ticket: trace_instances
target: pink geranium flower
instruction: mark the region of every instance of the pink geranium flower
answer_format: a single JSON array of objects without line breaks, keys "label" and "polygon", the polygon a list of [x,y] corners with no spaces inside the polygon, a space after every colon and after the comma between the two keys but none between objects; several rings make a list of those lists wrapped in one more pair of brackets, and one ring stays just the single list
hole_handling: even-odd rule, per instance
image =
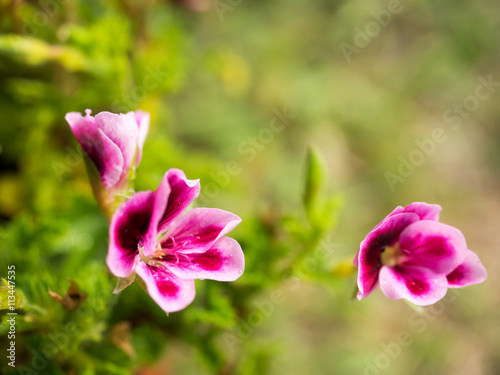
[{"label": "pink geranium flower", "polygon": [[224,210],[208,208],[195,208],[183,213],[191,202],[199,195],[200,187],[198,180],[188,180],[182,170],[172,169],[167,171],[157,190],[139,192],[121,205],[112,217],[110,228],[110,242],[107,260],[107,264],[112,273],[121,278],[129,278],[125,284],[131,283],[136,274],[142,279],[150,296],[165,312],[174,312],[183,309],[192,302],[195,296],[195,279],[209,279],[221,281],[233,281],[242,275],[244,268],[244,256],[238,241],[224,236],[242,221],[238,216]]},{"label": "pink geranium flower", "polygon": [[487,273],[476,254],[467,248],[464,236],[458,229],[438,222],[441,206],[416,202],[404,207],[398,207],[392,212],[368,234],[361,244],[354,262],[358,269],[358,290],[357,298],[361,300],[370,294],[378,284],[385,295],[391,299],[406,299],[417,305],[427,305],[435,303],[445,296],[447,288],[457,288],[479,283],[486,279]]},{"label": "pink geranium flower", "polygon": [[95,116],[91,116],[91,110],[87,109],[85,117],[77,112],[69,112],[65,117],[75,137],[93,166],[97,173],[89,169],[89,174],[94,192],[99,203],[106,213],[111,214],[115,208],[115,199],[117,195],[124,195],[128,185],[131,168],[138,165],[142,156],[142,150],[149,128],[149,114],[142,111],[130,112],[126,114],[115,114],[108,112],[100,112]]}]

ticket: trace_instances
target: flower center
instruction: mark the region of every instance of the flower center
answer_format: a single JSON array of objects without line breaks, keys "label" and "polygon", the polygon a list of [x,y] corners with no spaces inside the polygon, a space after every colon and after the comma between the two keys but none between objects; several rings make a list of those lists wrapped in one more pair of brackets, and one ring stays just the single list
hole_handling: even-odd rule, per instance
[{"label": "flower center", "polygon": [[404,259],[406,255],[404,251],[398,243],[393,246],[385,246],[382,252],[381,257],[381,261],[382,265],[392,266],[393,267],[399,264]]},{"label": "flower center", "polygon": [[150,256],[145,256],[144,253],[144,248],[142,247],[139,248],[140,260],[140,261],[145,263],[151,265],[155,264],[154,260],[159,259],[160,259],[161,261],[162,257],[167,253],[162,249],[160,244],[158,244],[156,249],[154,253]]}]

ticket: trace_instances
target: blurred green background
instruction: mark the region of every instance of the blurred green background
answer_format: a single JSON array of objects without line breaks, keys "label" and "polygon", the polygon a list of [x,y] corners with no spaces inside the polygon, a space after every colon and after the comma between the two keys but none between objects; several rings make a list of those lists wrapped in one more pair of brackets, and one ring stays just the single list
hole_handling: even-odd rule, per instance
[{"label": "blurred green background", "polygon": [[[151,112],[152,123],[137,177],[137,190],[154,189],[168,167],[182,168],[190,179],[201,178],[202,195],[197,205],[227,209],[246,220],[235,232],[246,254],[249,273],[240,285],[245,291],[260,283],[249,304],[262,303],[279,290],[285,295],[263,322],[255,325],[234,362],[238,367],[218,366],[196,335],[209,332],[196,325],[199,320],[234,332],[222,316],[204,316],[194,305],[167,318],[135,284],[111,301],[90,304],[100,323],[90,324],[60,366],[40,373],[84,373],[191,374],[496,374],[500,374],[500,295],[499,291],[500,195],[500,83],[500,3],[492,0],[353,1],[258,0],[112,1],[0,1],[0,204],[1,234],[0,275],[6,275],[7,264],[17,264],[19,286],[31,300],[50,313],[34,326],[25,325],[18,346],[37,347],[57,323],[69,320],[45,294],[48,287],[63,293],[68,285],[66,277],[76,280],[91,302],[97,291],[109,296],[114,280],[102,270],[107,246],[106,220],[94,202],[78,147],[64,118],[65,112],[85,110],[123,112],[139,108]],[[265,282],[267,257],[280,258],[262,237],[279,242],[273,235],[288,215],[303,216],[302,199],[306,150],[312,144],[322,157],[327,170],[329,191],[340,194],[343,202],[336,227],[324,233],[336,251],[321,262],[338,277],[338,263],[352,258],[365,235],[396,206],[418,201],[441,204],[441,220],[462,230],[471,249],[478,253],[490,274],[484,284],[460,290],[457,298],[435,306],[419,318],[404,302],[388,300],[378,291],[362,302],[347,303],[355,285],[355,274],[321,284],[303,277],[299,284]],[[111,330],[105,323],[132,322],[128,331],[136,358],[122,348],[106,353],[101,342]],[[176,335],[161,336],[154,325],[138,324],[151,318],[136,306],[143,304]],[[211,282],[197,283],[198,301],[210,294]],[[218,343],[225,359],[235,357],[228,345]],[[186,330],[196,326],[194,333],[180,335],[173,327]],[[402,333],[408,346],[394,344]],[[134,370],[120,370],[120,360]],[[234,322],[234,312],[225,306],[227,314]],[[440,132],[439,141],[427,141]],[[18,361],[25,354],[18,348]]]}]

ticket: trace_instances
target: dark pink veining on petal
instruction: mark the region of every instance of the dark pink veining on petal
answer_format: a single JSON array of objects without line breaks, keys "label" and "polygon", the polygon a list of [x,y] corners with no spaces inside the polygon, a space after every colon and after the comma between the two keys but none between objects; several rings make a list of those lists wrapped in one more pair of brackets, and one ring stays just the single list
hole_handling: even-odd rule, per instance
[{"label": "dark pink veining on petal", "polygon": [[241,220],[238,216],[223,210],[207,208],[196,208],[182,213],[199,193],[199,182],[195,180],[188,180],[182,171],[175,169],[167,171],[156,192],[139,193],[123,204],[114,215],[110,229],[110,247],[107,260],[110,270],[116,275],[120,276],[130,269],[134,272],[145,282],[148,292],[161,308],[170,312],[181,310],[191,303],[194,297],[194,279],[210,279],[222,281],[232,281],[240,277],[244,269],[244,255],[238,242],[226,236]]},{"label": "dark pink veining on petal", "polygon": [[380,285],[382,292],[390,299],[404,298],[417,305],[428,305],[436,302],[443,298],[448,288],[458,287],[480,283],[486,278],[486,271],[475,253],[467,249],[466,241],[462,233],[457,229],[439,222],[440,206],[416,202],[404,207],[398,207],[376,226],[361,243],[354,263],[358,268],[358,299],[366,298],[376,286]]}]

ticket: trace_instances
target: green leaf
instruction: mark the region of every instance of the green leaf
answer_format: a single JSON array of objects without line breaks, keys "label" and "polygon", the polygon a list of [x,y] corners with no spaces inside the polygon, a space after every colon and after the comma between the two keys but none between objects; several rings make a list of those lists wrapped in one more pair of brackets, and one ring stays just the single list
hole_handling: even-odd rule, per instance
[{"label": "green leaf", "polygon": [[306,174],[305,189],[303,199],[304,207],[308,218],[311,223],[316,221],[318,211],[322,202],[322,197],[325,186],[325,167],[317,151],[313,148],[309,148],[306,161]]}]

